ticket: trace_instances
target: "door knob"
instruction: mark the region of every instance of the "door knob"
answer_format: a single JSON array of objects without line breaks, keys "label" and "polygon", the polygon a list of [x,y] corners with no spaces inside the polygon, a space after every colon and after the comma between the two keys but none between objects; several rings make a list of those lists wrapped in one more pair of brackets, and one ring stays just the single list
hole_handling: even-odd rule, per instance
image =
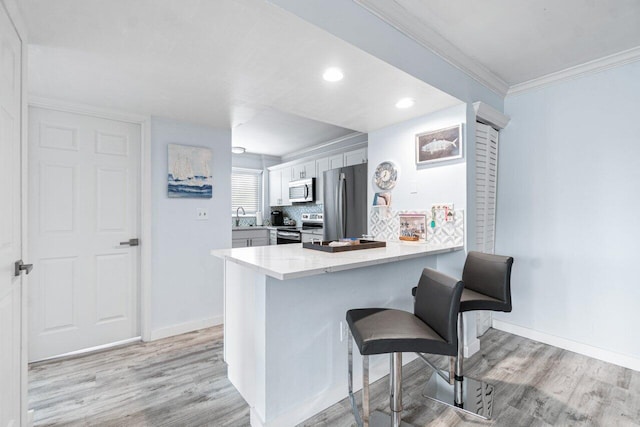
[{"label": "door knob", "polygon": [[24,270],[28,275],[33,269],[33,264],[24,264],[22,260],[19,260],[15,262],[14,274],[16,277],[21,275],[21,274]]},{"label": "door knob", "polygon": [[123,242],[120,242],[120,245],[125,246],[138,246],[140,243],[138,238],[132,238],[127,241]]}]

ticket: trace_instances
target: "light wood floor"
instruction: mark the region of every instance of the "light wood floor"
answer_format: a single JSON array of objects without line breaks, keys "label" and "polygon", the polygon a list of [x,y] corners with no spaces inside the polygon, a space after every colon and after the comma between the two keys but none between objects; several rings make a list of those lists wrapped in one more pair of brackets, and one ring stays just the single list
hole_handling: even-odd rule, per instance
[{"label": "light wood floor", "polygon": [[[31,409],[35,409],[35,425],[174,426],[249,426],[248,406],[226,378],[226,368],[222,358],[222,327],[216,327],[150,343],[139,343],[120,348],[66,360],[37,363],[30,366],[29,396]],[[483,379],[495,386],[494,420],[487,422],[465,415],[420,397],[421,388],[430,373],[418,359],[403,368],[405,420],[419,426],[495,425],[500,426],[640,426],[640,373],[492,329],[481,338],[481,351],[465,361],[465,370],[470,376]],[[301,424],[305,426],[350,426],[355,424],[346,399]],[[388,412],[388,380],[384,378],[372,386],[372,407]]]}]

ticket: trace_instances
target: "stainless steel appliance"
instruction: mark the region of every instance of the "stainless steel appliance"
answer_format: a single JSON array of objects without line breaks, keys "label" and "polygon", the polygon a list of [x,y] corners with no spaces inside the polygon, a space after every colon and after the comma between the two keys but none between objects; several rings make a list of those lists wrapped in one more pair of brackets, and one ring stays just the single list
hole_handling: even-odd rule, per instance
[{"label": "stainless steel appliance", "polygon": [[315,199],[315,178],[309,178],[305,179],[302,179],[289,182],[289,199],[292,203],[313,202]]},{"label": "stainless steel appliance", "polygon": [[333,240],[349,237],[358,238],[367,233],[367,163],[325,171],[323,177],[323,201],[324,227],[323,240]]},{"label": "stainless steel appliance", "polygon": [[282,244],[299,243],[312,240],[310,238],[322,238],[323,222],[323,213],[306,213],[302,214],[301,223],[301,227],[282,227],[277,229],[276,234],[276,240],[277,244]]},{"label": "stainless steel appliance", "polygon": [[301,239],[302,243],[310,242],[314,239],[322,239],[323,235],[323,213],[306,213],[302,215],[302,220]]},{"label": "stainless steel appliance", "polygon": [[294,227],[288,228],[279,228],[277,231],[277,245],[283,244],[300,243],[301,241],[301,231]]}]

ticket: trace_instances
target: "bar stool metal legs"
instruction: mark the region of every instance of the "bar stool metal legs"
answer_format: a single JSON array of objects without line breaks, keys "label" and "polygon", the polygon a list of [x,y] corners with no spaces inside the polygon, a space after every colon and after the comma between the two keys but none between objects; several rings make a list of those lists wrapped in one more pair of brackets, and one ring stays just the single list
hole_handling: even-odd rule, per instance
[{"label": "bar stool metal legs", "polygon": [[422,395],[433,400],[443,403],[470,414],[485,419],[491,419],[493,406],[493,386],[463,375],[463,364],[464,334],[463,313],[458,313],[458,352],[455,363],[454,379],[453,384],[445,380],[439,372],[434,372],[424,388]]},{"label": "bar stool metal legs", "polygon": [[353,413],[358,427],[411,427],[411,425],[401,421],[401,416],[403,408],[402,401],[402,353],[390,353],[390,377],[389,381],[390,389],[390,404],[391,416],[379,411],[370,414],[369,362],[369,356],[363,354],[363,385],[362,402],[363,412],[361,417],[353,391],[353,342],[350,330],[348,336],[348,391]]}]

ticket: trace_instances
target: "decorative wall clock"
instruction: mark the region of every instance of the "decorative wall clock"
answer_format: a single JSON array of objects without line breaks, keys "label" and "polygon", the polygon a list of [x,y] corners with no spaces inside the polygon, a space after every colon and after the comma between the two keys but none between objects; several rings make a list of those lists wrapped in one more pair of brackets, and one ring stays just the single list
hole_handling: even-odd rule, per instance
[{"label": "decorative wall clock", "polygon": [[376,184],[380,189],[385,190],[389,190],[395,187],[397,178],[397,168],[391,161],[386,161],[379,164],[376,168],[374,178]]}]

